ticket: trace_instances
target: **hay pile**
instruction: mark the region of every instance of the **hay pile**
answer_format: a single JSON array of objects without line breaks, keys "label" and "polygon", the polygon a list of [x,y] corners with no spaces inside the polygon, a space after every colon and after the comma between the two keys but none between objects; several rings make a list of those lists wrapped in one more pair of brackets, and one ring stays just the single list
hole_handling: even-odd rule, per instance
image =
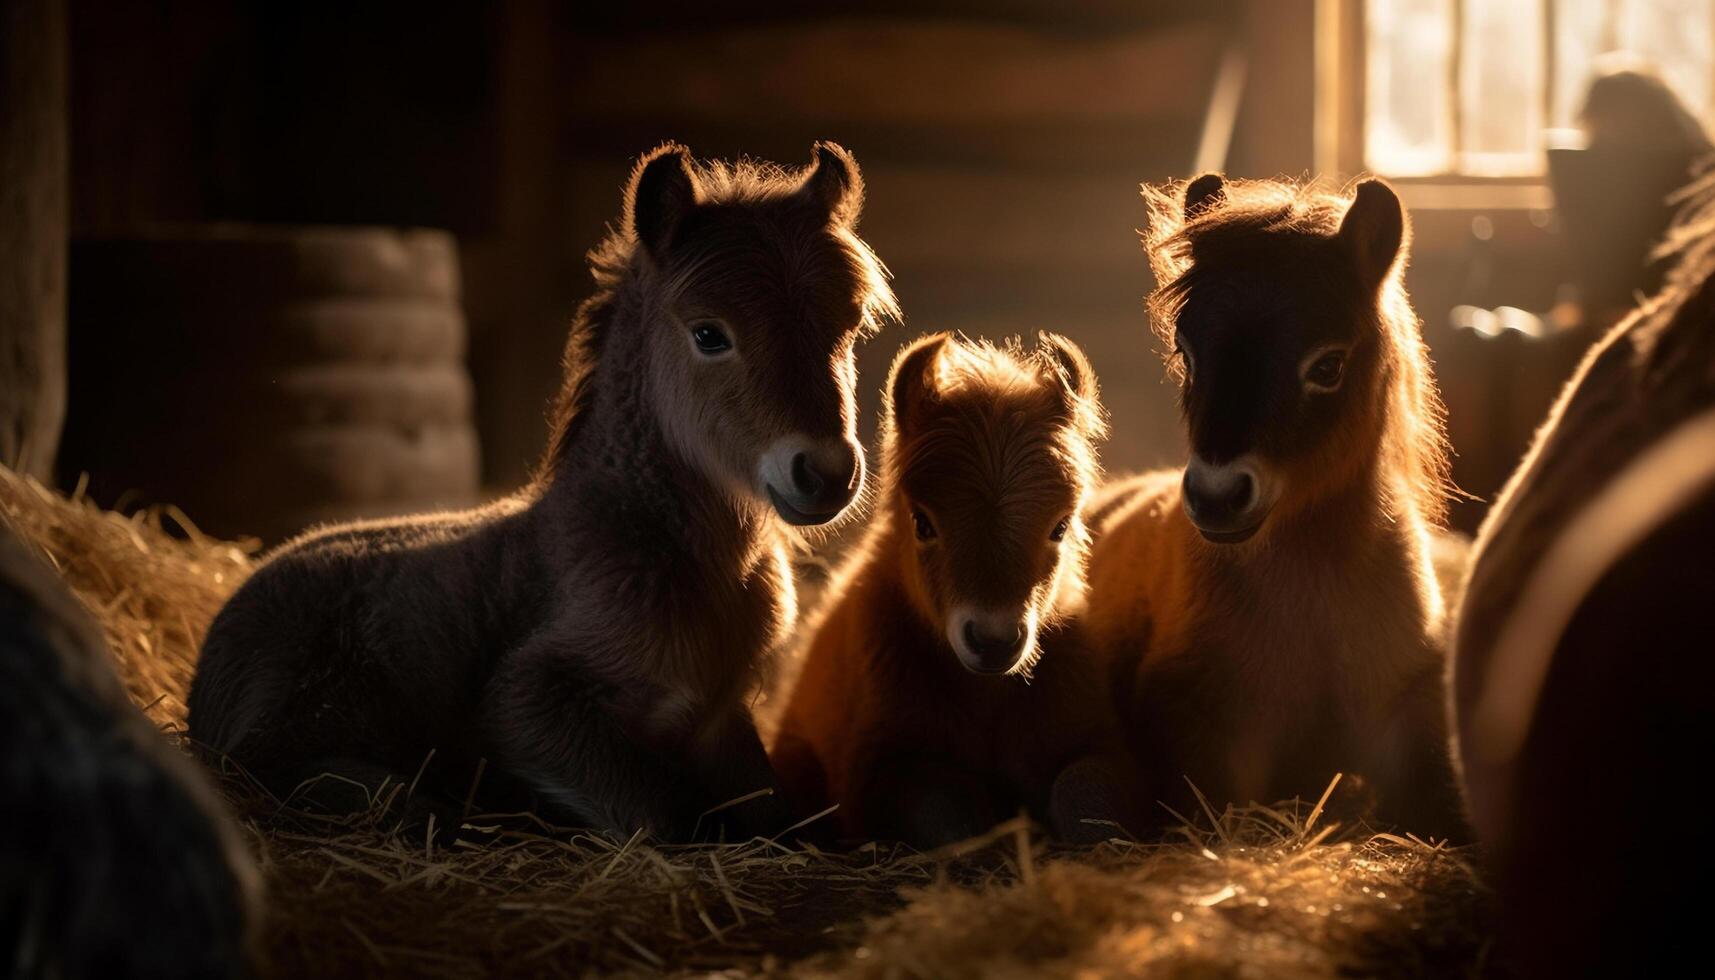
[{"label": "hay pile", "polygon": [[[453,977],[688,972],[740,976],[887,977],[1008,976],[1474,976],[1487,969],[1489,899],[1462,854],[1331,822],[1319,804],[1206,811],[1171,842],[1044,850],[1036,831],[1021,819],[963,847],[927,856],[883,844],[840,853],[762,842],[668,848],[560,830],[517,817],[471,817],[482,839],[443,847],[404,837],[379,813],[331,824],[283,805],[233,773],[222,779],[265,873],[269,912],[260,953],[262,973],[283,976],[397,975]],[[124,518],[0,470],[0,518],[45,552],[104,625],[128,691],[170,735],[182,728],[184,699],[198,641],[221,601],[250,570],[254,546],[207,540],[171,511]]]},{"label": "hay pile", "polygon": [[153,509],[129,517],[97,507],[78,490],[68,498],[0,465],[0,519],[55,566],[71,590],[102,625],[119,674],[131,698],[158,724],[182,727],[186,714],[185,702],[203,633],[229,594],[249,575],[257,543],[217,541],[206,537],[176,508]]},{"label": "hay pile", "polygon": [[1024,820],[1005,825],[967,852],[923,855],[877,844],[843,853],[791,849],[763,841],[727,846],[661,847],[551,830],[501,830],[488,842],[441,851],[375,829],[332,835],[274,831],[261,837],[273,911],[267,959],[285,974],[326,975],[365,972],[454,977],[680,972],[749,976],[871,977],[1062,976],[1450,977],[1478,975],[1486,946],[1482,923],[1487,900],[1462,857],[1403,838],[1377,837],[1309,823],[1303,808],[1245,808],[1165,845],[1114,842],[1094,848],[1047,851]]}]

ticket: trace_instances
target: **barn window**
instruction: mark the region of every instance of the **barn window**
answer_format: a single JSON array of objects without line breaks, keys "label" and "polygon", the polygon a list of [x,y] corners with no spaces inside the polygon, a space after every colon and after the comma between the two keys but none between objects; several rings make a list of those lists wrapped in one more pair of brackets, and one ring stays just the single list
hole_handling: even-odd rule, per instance
[{"label": "barn window", "polygon": [[1601,55],[1624,50],[1650,61],[1697,117],[1708,122],[1715,99],[1715,0],[1364,0],[1361,24],[1352,24],[1346,35],[1361,44],[1360,120],[1362,169],[1399,177],[1535,178],[1543,173],[1546,130],[1574,126],[1584,89]]}]

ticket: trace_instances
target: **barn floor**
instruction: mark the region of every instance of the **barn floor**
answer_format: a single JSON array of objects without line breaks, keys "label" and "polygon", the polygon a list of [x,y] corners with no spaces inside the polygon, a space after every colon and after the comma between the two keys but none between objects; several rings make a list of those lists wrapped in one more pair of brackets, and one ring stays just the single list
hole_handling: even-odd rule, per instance
[{"label": "barn floor", "polygon": [[792,849],[769,843],[667,848],[539,828],[501,831],[491,841],[440,851],[375,830],[320,834],[252,828],[268,884],[267,969],[285,976],[375,973],[445,976],[690,972],[740,977],[777,975],[847,977],[1066,976],[1444,977],[1477,974],[1485,953],[1481,922],[1487,900],[1463,858],[1404,839],[1380,838],[1310,823],[1306,806],[1297,812],[1257,808],[1227,815],[1216,829],[1157,846],[1118,842],[1079,851],[1047,851],[1024,823],[1002,826],[968,853],[925,855],[874,844],[845,854]]},{"label": "barn floor", "polygon": [[[1166,843],[1115,842],[1081,850],[1045,848],[1039,832],[1019,820],[963,847],[927,855],[880,844],[834,853],[758,841],[716,846],[664,847],[555,829],[517,818],[470,817],[479,839],[444,847],[392,833],[383,819],[323,824],[256,793],[238,774],[223,778],[267,883],[258,972],[265,976],[411,975],[435,977],[687,973],[748,976],[896,977],[1039,976],[1441,977],[1491,975],[1490,898],[1472,869],[1472,855],[1335,822],[1316,801],[1196,814]],[[168,737],[180,727],[195,650],[209,619],[250,568],[253,546],[207,539],[173,512],[123,517],[53,493],[0,467],[0,518],[42,549],[104,626],[129,693]]]}]

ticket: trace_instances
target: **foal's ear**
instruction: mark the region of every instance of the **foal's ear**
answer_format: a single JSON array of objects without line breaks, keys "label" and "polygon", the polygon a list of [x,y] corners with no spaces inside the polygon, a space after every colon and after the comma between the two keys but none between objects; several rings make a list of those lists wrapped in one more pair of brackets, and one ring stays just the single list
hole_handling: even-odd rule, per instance
[{"label": "foal's ear", "polygon": [[1224,190],[1224,179],[1220,173],[1210,172],[1197,177],[1186,186],[1183,208],[1183,216],[1189,220],[1196,212],[1204,210],[1219,204]]},{"label": "foal's ear", "polygon": [[1083,351],[1076,343],[1061,335],[1044,331],[1039,334],[1038,348],[1049,360],[1055,377],[1051,379],[1060,393],[1067,420],[1089,439],[1099,439],[1106,434],[1106,417],[1100,404],[1097,376]]},{"label": "foal's ear", "polygon": [[798,193],[807,199],[835,225],[854,225],[861,211],[864,192],[862,176],[855,160],[850,153],[838,144],[830,141],[819,141],[813,145],[813,159]]},{"label": "foal's ear", "polygon": [[664,255],[679,224],[698,203],[698,190],[690,150],[681,144],[667,142],[642,158],[634,169],[627,192],[627,213],[636,238],[653,258],[659,259]]},{"label": "foal's ear", "polygon": [[946,345],[952,341],[951,333],[942,332],[924,336],[905,346],[896,357],[890,371],[886,393],[885,415],[897,431],[906,428],[909,419],[936,395],[935,373],[937,362]]},{"label": "foal's ear", "polygon": [[1399,198],[1388,184],[1378,179],[1367,179],[1357,186],[1355,196],[1342,221],[1337,237],[1352,255],[1362,283],[1369,288],[1377,287],[1388,275],[1401,251],[1405,236],[1405,215]]},{"label": "foal's ear", "polygon": [[1095,372],[1081,348],[1068,338],[1051,332],[1043,331],[1038,336],[1038,347],[1050,360],[1058,377],[1054,379],[1070,394],[1081,400],[1093,402],[1098,398],[1098,386]]}]

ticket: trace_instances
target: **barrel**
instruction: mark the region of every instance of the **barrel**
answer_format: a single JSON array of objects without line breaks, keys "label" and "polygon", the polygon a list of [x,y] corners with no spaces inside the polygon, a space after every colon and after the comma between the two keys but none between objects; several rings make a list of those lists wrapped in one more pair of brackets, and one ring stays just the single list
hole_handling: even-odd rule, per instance
[{"label": "barrel", "polygon": [[205,225],[164,228],[136,238],[75,241],[71,252],[70,405],[61,456],[62,480],[87,475],[91,494],[105,506],[174,503],[208,532],[276,541],[314,523],[468,505],[479,496],[479,462],[455,240],[443,231]]}]

